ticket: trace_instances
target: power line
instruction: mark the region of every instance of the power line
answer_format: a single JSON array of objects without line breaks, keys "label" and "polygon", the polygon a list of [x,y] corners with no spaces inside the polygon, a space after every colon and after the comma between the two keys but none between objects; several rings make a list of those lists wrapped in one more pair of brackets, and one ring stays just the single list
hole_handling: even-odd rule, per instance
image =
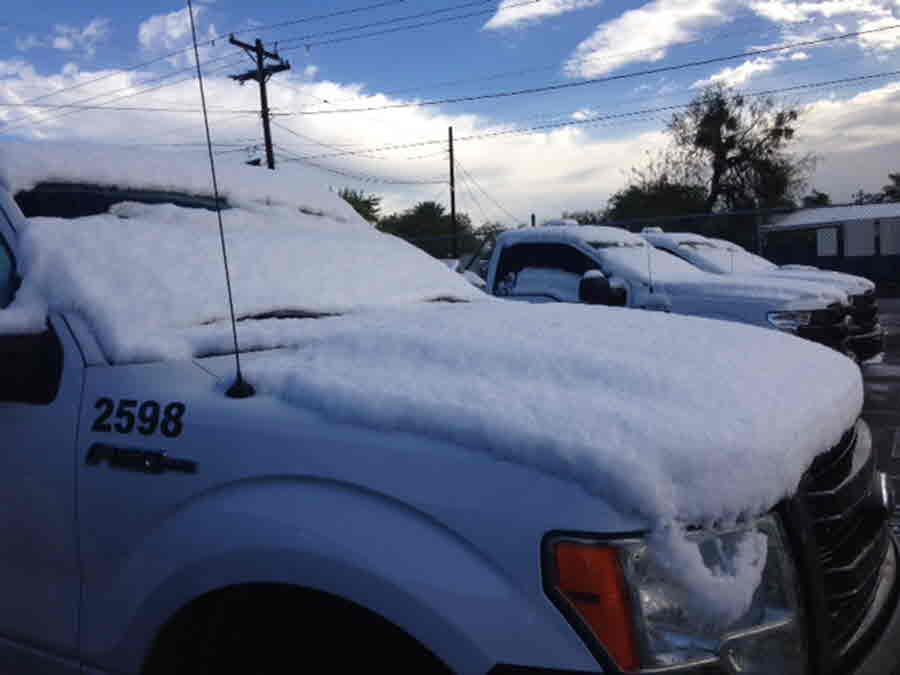
[{"label": "power line", "polygon": [[364,174],[356,173],[327,166],[317,162],[313,162],[290,150],[286,150],[282,148],[276,152],[283,157],[283,162],[299,162],[304,165],[361,182],[386,184],[395,185],[432,185],[445,184],[446,180],[442,179],[426,180],[413,180],[397,179]]},{"label": "power line", "polygon": [[[7,108],[25,108],[58,109],[93,110],[114,111],[156,112],[177,113],[202,113],[202,108],[174,108],[127,106],[111,106],[102,104],[92,105],[66,104],[24,103],[14,103],[0,102],[0,107]],[[211,113],[240,114],[254,114],[259,111],[244,109],[220,109],[214,108],[207,111]]]},{"label": "power line", "polygon": [[[117,96],[100,104],[105,106],[112,103],[142,95],[164,88],[193,80],[192,74],[173,82],[164,82],[160,84]],[[57,115],[46,117],[40,120],[31,120],[25,116],[6,122],[5,132],[9,132],[27,126],[41,124],[59,119],[78,112],[77,110],[71,110]],[[132,87],[122,87],[115,90],[101,93],[73,102],[73,105],[80,105],[130,89]],[[186,72],[193,72],[193,67],[187,67],[168,74],[145,81],[140,86],[173,78]],[[229,61],[208,71],[207,74],[214,73],[231,68],[239,59],[233,62]],[[202,65],[220,61],[230,57],[223,56],[211,59]],[[25,108],[29,107],[25,101]]]},{"label": "power line", "polygon": [[[510,71],[504,71],[483,76],[425,83],[417,85],[379,91],[380,95],[392,95],[431,89],[451,87],[462,84],[485,81],[491,81],[530,74],[559,68],[559,62]],[[699,38],[673,43],[663,43],[639,49],[615,52],[601,56],[586,57],[575,59],[571,59],[566,63],[579,63],[602,62],[625,56],[631,56],[665,48],[672,48],[707,43],[726,37],[736,35],[747,35],[747,31],[741,30],[719,32]],[[346,98],[333,101],[321,101],[330,105],[348,102],[356,99]],[[774,26],[772,29],[755,33],[752,35],[763,35],[774,31]]]},{"label": "power line", "polygon": [[628,73],[534,87],[474,95],[413,102],[389,104],[362,108],[341,108],[325,110],[299,111],[293,114],[300,115],[315,115],[345,113],[353,113],[459,103],[526,95],[556,91],[662,73],[767,54],[828,43],[900,28],[900,24],[893,25],[811,40],[801,41],[789,44],[741,52],[734,54],[704,59]]},{"label": "power line", "polygon": [[[484,222],[490,222],[490,219],[475,194],[464,177],[463,178],[462,186],[471,201],[476,207],[481,214]],[[456,162],[455,162],[458,168],[462,168]]]},{"label": "power line", "polygon": [[[672,111],[689,107],[691,102],[682,103],[619,113],[612,113],[592,116],[581,119],[550,123],[515,129],[509,129],[466,136],[456,138],[457,142],[470,141],[512,135],[523,135],[546,130],[574,126],[584,126],[615,119],[621,119]],[[744,97],[759,97],[841,85],[900,75],[900,69],[880,73],[850,77],[814,83],[810,83],[775,89],[744,93]],[[393,150],[408,149],[446,143],[445,138],[389,145],[361,150],[351,150],[319,155],[310,155],[302,158],[313,160]]]},{"label": "power line", "polygon": [[[404,3],[410,0],[385,0],[385,1],[359,7],[317,15],[239,30],[227,31],[198,44],[202,47],[214,44],[216,40],[222,39],[229,34],[237,35],[253,31],[258,32],[275,29],[297,24],[311,22],[349,15]],[[122,70],[111,73],[39,96],[26,102],[32,102],[45,99],[69,91],[73,91],[116,76],[122,73],[137,70],[191,51],[193,47],[189,46],[133,65]],[[5,22],[0,25],[16,25]]]},{"label": "power line", "polygon": [[[309,40],[313,39],[354,32],[382,26],[392,25],[421,18],[437,15],[469,7],[486,4],[495,0],[470,0],[470,1],[442,8],[371,22],[326,31],[322,31],[296,36],[290,36],[279,40],[279,44],[286,45],[301,42],[305,44],[292,48],[293,49],[310,46]],[[540,0],[530,0],[531,4]],[[495,11],[495,8],[487,11]]]},{"label": "power line", "polygon": [[502,212],[504,213],[512,219],[512,224],[524,222],[525,221],[515,216],[488,193],[461,164],[458,160],[456,162],[457,166],[468,180],[489,200]]},{"label": "power line", "polygon": [[[295,47],[289,47],[282,51],[289,51],[302,48],[308,49],[314,46],[319,46],[378,36],[458,21],[474,17],[498,12],[522,6],[534,4],[543,0],[524,0],[518,3],[499,8],[495,7],[490,9],[477,11],[430,21],[360,34],[317,41],[307,42],[303,45]],[[445,9],[422,13],[423,16],[449,10]],[[490,0],[480,0],[478,2],[466,3],[470,6],[483,3]],[[305,36],[301,38],[290,38],[286,41],[298,41],[310,36]],[[396,23],[413,17],[397,18]]]},{"label": "power line", "polygon": [[[273,121],[273,125],[303,140],[313,144],[343,152],[345,150],[354,146],[350,144],[333,144],[324,142],[302,133],[298,132],[283,124]],[[390,159],[415,160],[423,160],[446,154],[446,150],[443,149],[439,151],[427,153],[423,155],[395,158]],[[358,157],[378,161],[389,161],[390,158],[374,156],[370,154],[359,154]]]},{"label": "power line", "polygon": [[[29,120],[26,116],[5,122],[6,131],[10,132],[20,128],[24,125],[42,124],[77,112],[73,110],[60,115],[52,116],[39,120]],[[235,32],[235,34],[256,30],[264,30],[291,24],[349,14],[355,10],[344,10],[323,15],[269,25]],[[398,22],[430,14],[434,14],[477,4],[482,4],[491,0],[478,0],[474,2],[468,2],[439,10],[396,18],[388,21]],[[168,86],[172,86],[191,79],[193,75],[177,81],[168,83],[128,94],[112,99],[109,103],[134,96],[141,95]],[[456,17],[449,17],[433,22],[428,22],[421,24],[401,27],[387,32],[395,32],[444,22],[477,15],[480,13],[470,13]],[[30,100],[34,101],[87,85],[91,82],[99,81],[120,73],[118,70],[117,72],[100,78],[51,93]],[[193,68],[187,67],[147,81],[143,85],[155,82],[170,79],[184,73],[191,72]],[[115,94],[117,90],[121,92],[124,88],[98,94],[75,102],[80,104],[87,103],[102,97]],[[175,56],[190,50],[191,48],[176,51],[162,57],[138,64],[135,68]],[[392,4],[397,4],[408,0],[393,0],[389,2],[384,2],[366,6],[357,10],[380,8]],[[229,54],[209,59],[204,62],[204,66],[232,58]],[[208,73],[215,73],[238,64],[233,59],[218,68],[208,71]],[[526,0],[496,11],[501,11],[522,5],[533,4],[543,0]],[[357,30],[368,26],[381,25],[385,22],[372,22],[372,23],[340,30],[346,31],[351,30]],[[217,39],[221,39],[221,35],[200,44],[205,45],[211,44]],[[333,30],[323,33],[313,35],[324,35],[333,33]],[[493,12],[493,9],[480,12],[481,14]],[[355,39],[354,35],[340,40]],[[370,37],[366,34],[358,37]],[[281,51],[288,51],[293,48],[289,48]]]}]

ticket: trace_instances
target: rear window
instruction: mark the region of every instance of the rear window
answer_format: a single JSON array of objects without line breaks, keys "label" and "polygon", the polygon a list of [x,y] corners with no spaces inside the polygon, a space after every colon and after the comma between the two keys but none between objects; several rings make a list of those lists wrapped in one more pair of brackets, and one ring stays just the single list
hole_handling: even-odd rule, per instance
[{"label": "rear window", "polygon": [[[148,190],[122,189],[115,186],[105,186],[89,184],[43,183],[30,190],[17,193],[14,198],[26,217],[76,218],[107,213],[114,204],[122,202],[135,202],[149,204],[171,204],[185,208],[195,208],[215,210],[216,204],[213,198],[200,195],[192,195],[175,192]],[[219,202],[222,209],[228,208],[227,202],[220,198]]]}]

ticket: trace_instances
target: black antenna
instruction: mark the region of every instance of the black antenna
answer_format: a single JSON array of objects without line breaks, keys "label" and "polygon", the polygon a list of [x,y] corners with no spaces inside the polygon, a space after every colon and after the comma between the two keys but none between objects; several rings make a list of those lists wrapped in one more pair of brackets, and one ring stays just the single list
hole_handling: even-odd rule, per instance
[{"label": "black antenna", "polygon": [[252,386],[243,379],[241,367],[236,327],[236,322],[225,240],[213,153],[205,97],[193,11],[192,1],[188,0],[188,5],[196,66],[199,84],[208,150],[216,208],[229,305],[236,365],[236,379],[226,393],[230,398],[246,398],[252,396],[255,392]]}]

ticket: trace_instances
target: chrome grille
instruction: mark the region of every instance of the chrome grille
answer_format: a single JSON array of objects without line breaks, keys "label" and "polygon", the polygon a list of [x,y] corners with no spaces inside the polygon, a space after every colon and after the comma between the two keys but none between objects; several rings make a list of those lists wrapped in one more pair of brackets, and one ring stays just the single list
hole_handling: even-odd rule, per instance
[{"label": "chrome grille", "polygon": [[863,328],[873,328],[878,324],[879,318],[879,310],[874,290],[861,294],[851,296],[851,306],[850,313],[854,323]]},{"label": "chrome grille", "polygon": [[839,443],[829,451],[818,457],[804,478],[799,496],[811,521],[813,546],[821,572],[821,590],[824,596],[826,616],[822,627],[823,637],[838,656],[848,651],[874,599],[881,566],[890,545],[885,509],[881,508],[880,495],[875,488],[875,457],[868,428],[861,423],[845,434]]}]

